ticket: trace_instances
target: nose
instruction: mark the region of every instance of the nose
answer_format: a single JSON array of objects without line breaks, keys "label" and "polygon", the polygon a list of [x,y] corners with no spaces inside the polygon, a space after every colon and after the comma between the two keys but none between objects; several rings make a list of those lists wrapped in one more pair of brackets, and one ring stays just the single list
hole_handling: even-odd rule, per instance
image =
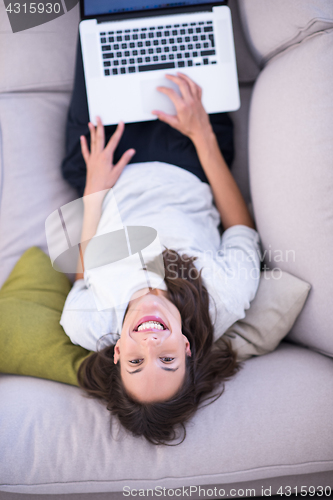
[{"label": "nose", "polygon": [[158,335],[154,334],[149,334],[151,335],[147,335],[142,338],[142,344],[147,347],[152,346],[152,347],[160,345],[161,341],[160,337]]}]

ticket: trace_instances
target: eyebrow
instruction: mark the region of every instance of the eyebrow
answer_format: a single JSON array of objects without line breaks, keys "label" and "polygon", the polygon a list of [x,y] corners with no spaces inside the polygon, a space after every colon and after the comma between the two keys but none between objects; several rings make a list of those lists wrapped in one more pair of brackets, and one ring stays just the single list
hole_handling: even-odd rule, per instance
[{"label": "eyebrow", "polygon": [[[162,367],[160,368],[166,371],[175,372],[177,369],[178,371],[179,366],[175,368]],[[134,374],[142,371],[143,369],[144,368],[139,368],[133,371],[131,371],[125,370],[130,374]]]}]

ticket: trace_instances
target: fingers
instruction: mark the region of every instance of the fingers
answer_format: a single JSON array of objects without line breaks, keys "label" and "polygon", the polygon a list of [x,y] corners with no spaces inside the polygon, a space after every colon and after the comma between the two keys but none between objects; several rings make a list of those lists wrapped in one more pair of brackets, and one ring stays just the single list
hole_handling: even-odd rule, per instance
[{"label": "fingers", "polygon": [[96,138],[96,146],[98,151],[102,151],[104,149],[105,141],[105,134],[104,127],[102,123],[101,119],[98,115],[96,118],[97,123]]},{"label": "fingers", "polygon": [[89,131],[90,131],[91,143],[91,152],[100,152],[104,149],[105,139],[105,134],[104,127],[102,123],[101,119],[98,115],[96,118],[97,125],[96,129],[95,126],[90,122],[88,123]]},{"label": "fingers", "polygon": [[183,101],[182,99],[176,91],[168,87],[157,87],[157,90],[162,93],[168,96],[175,106],[177,111],[182,105],[183,103]]},{"label": "fingers", "polygon": [[124,122],[120,121],[114,133],[111,137],[106,147],[106,151],[107,150],[113,154],[117,147],[123,134],[124,130],[125,127]]},{"label": "fingers", "polygon": [[193,96],[196,96],[201,99],[202,91],[201,87],[197,84],[190,78],[186,75],[182,73],[178,72],[177,74],[179,77],[180,78],[187,82],[191,90]]},{"label": "fingers", "polygon": [[119,176],[120,174],[124,168],[130,161],[135,154],[136,153],[135,149],[129,149],[124,153],[116,165],[114,166],[113,171],[119,171]]},{"label": "fingers", "polygon": [[[183,99],[187,102],[191,100],[192,98],[191,90],[188,83],[185,79],[183,79],[178,76],[170,75],[166,75],[166,78],[172,81],[178,85]],[[177,93],[173,91],[178,97],[179,97]]]},{"label": "fingers", "polygon": [[85,136],[81,136],[80,138],[81,142],[81,150],[85,163],[87,164],[90,154]]},{"label": "fingers", "polygon": [[[172,81],[177,84],[181,92],[181,96],[174,90],[168,87],[157,87],[157,90],[166,95],[171,99],[176,108],[177,114],[184,109],[185,106],[188,105],[192,106],[195,100],[201,100],[202,90],[200,86],[198,85],[186,75],[178,72],[177,75],[179,76],[171,75],[166,75],[166,78]],[[153,114],[157,115],[160,120],[164,121],[174,127],[176,127],[177,124],[173,117],[164,113],[154,110]]]},{"label": "fingers", "polygon": [[177,116],[169,115],[165,113],[160,111],[155,110],[151,112],[153,113],[152,114],[157,116],[159,120],[160,120],[166,123],[175,128],[177,128],[179,124],[179,120],[178,120]]}]

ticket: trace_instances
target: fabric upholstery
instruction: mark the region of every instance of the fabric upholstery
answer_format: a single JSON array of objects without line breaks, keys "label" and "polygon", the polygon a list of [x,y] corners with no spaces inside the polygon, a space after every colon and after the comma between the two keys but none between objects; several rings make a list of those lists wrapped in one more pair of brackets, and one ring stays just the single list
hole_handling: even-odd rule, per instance
[{"label": "fabric upholstery", "polygon": [[330,0],[314,0],[310,1],[300,0],[238,0],[239,7],[244,31],[257,63],[262,66],[270,59],[287,48],[300,42],[313,34],[333,27],[333,2]]},{"label": "fabric upholstery", "polygon": [[[217,485],[205,485],[203,488],[196,484],[192,489],[190,498],[193,500],[207,500],[214,498],[215,490],[218,495],[225,497],[233,497],[237,494],[242,497],[246,494],[253,497],[260,494],[264,491],[266,495],[277,495],[277,492],[285,491],[289,492],[291,483],[299,491],[301,487],[309,489],[313,492],[313,488],[317,489],[320,493],[323,484],[327,485],[332,484],[332,473],[329,471],[303,474],[278,476],[262,479],[243,481],[245,482],[230,482]],[[67,493],[54,495],[42,494],[38,494],[38,500],[123,500],[124,496],[123,491],[108,492],[68,494]],[[1,500],[36,500],[36,495],[9,493],[1,491]],[[184,487],[184,493],[183,497],[189,496],[190,487]],[[166,496],[169,492],[166,488]],[[172,491],[170,491],[170,496],[172,496]],[[151,491],[148,495],[152,496]],[[135,496],[135,490],[132,495]],[[254,497],[259,499],[259,496]]]},{"label": "fabric upholstery", "polygon": [[70,91],[73,85],[76,42],[78,33],[79,13],[79,5],[60,17],[42,25],[22,31],[13,34],[10,23],[5,10],[5,4],[2,0],[0,4],[0,92],[47,91]]},{"label": "fabric upholstery", "polygon": [[150,488],[159,485],[171,488],[195,484],[207,485],[250,481],[263,478],[333,470],[333,400],[330,396],[333,390],[333,361],[314,352],[282,343],[273,353],[248,360],[241,371],[226,384],[225,392],[215,403],[200,410],[187,427],[187,438],[177,447],[151,445],[142,438],[134,438],[121,429],[114,418],[110,432],[110,417],[103,403],[82,396],[81,389],[50,381],[6,375],[0,376],[0,400],[7,403],[0,408],[0,490],[20,493],[73,493],[122,491],[123,486]]},{"label": "fabric upholstery", "polygon": [[333,205],[332,201],[333,183],[332,157],[333,153],[333,95],[332,91],[333,73],[333,30],[318,33],[273,59],[261,73],[256,83],[251,104],[250,127],[250,164],[252,197],[257,227],[261,237],[267,266],[280,268],[295,275],[311,284],[312,289],[305,307],[296,322],[288,339],[333,356],[333,336],[332,332],[333,318],[332,300],[333,294],[333,268],[332,259],[333,237]]},{"label": "fabric upholstery", "polygon": [[310,285],[290,274],[276,271],[262,271],[258,290],[254,300],[251,302],[251,306],[246,312],[245,318],[234,323],[221,338],[230,339],[232,346],[237,353],[238,360],[246,360],[252,355],[261,355],[273,351],[290,330],[304,305],[310,289]]},{"label": "fabric upholstery", "polygon": [[0,218],[0,288],[6,279],[17,261],[24,251],[35,245],[47,252],[45,232],[45,220],[54,210],[76,198],[76,194],[61,177],[60,166],[65,148],[65,122],[70,97],[68,93],[36,93],[0,94],[0,140],[2,144],[0,155],[1,182],[0,189],[0,201],[1,205]]}]

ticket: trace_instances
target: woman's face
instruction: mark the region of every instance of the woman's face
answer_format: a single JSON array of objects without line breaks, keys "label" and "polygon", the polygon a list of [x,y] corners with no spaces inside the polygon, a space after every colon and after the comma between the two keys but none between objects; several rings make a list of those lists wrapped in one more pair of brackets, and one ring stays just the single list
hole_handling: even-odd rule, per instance
[{"label": "woman's face", "polygon": [[[120,338],[115,346],[114,357],[114,363],[120,362],[121,377],[125,388],[129,395],[141,402],[154,402],[167,400],[173,396],[182,385],[185,375],[185,363],[186,357],[191,355],[189,341],[182,333],[181,317],[178,309],[168,298],[168,293],[159,289],[147,290],[147,294],[137,297],[135,293],[131,299],[124,321]],[[155,326],[151,321],[159,324]]]}]

